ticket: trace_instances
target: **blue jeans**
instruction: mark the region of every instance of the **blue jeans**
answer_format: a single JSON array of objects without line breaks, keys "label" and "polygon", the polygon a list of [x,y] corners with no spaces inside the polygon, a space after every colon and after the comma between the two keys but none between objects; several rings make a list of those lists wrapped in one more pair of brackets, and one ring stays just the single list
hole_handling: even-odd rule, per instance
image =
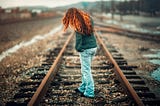
[{"label": "blue jeans", "polygon": [[96,52],[97,48],[90,48],[92,49],[87,49],[82,52],[78,53],[80,54],[81,70],[82,78],[82,82],[79,88],[78,88],[80,92],[84,93],[84,95],[90,97],[94,97],[94,82],[93,77],[91,71],[91,63],[92,59]]}]

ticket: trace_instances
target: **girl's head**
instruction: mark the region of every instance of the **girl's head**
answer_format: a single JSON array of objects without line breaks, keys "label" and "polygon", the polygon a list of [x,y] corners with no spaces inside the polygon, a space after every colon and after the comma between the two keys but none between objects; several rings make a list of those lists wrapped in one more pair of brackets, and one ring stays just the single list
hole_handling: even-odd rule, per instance
[{"label": "girl's head", "polygon": [[93,29],[90,16],[85,12],[76,8],[72,8],[68,9],[64,16],[62,21],[64,25],[64,30],[66,30],[70,24],[71,28],[72,28],[77,31],[84,34],[90,35],[93,31]]}]

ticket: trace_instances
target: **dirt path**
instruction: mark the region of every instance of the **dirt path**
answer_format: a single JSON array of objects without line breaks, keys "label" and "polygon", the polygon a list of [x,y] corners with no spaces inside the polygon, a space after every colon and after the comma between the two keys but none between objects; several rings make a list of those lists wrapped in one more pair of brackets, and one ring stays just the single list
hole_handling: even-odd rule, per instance
[{"label": "dirt path", "polygon": [[23,41],[26,41],[32,38],[33,36],[38,35],[42,35],[50,31],[55,25],[60,24],[61,20],[62,19],[58,17],[54,17],[56,18],[44,19],[35,20],[20,22],[16,23],[6,24],[0,25],[0,53],[1,53],[11,47]]}]

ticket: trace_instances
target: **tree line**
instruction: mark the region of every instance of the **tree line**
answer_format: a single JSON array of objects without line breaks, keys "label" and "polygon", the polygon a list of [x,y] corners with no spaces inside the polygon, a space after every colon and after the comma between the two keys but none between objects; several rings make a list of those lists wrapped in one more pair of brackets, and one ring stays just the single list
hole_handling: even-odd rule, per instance
[{"label": "tree line", "polygon": [[160,15],[160,0],[136,0],[132,1],[134,0],[129,1],[125,0],[126,1],[120,2],[117,4],[111,7],[113,11],[117,12],[116,11],[123,14],[141,14],[143,13],[148,14],[153,16]]},{"label": "tree line", "polygon": [[118,1],[114,0],[106,1],[100,0],[102,1],[98,3],[96,7],[98,7],[95,9],[100,8],[101,12],[111,13],[115,13],[123,15],[128,14],[144,15],[156,16],[159,15],[160,17],[160,0],[120,0]]}]

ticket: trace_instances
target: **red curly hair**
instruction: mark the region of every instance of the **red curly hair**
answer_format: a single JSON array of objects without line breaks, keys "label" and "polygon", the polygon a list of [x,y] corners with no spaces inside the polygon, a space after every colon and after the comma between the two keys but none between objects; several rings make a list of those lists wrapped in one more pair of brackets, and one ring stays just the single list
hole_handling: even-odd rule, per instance
[{"label": "red curly hair", "polygon": [[64,26],[64,32],[68,27],[69,25],[76,31],[83,34],[91,35],[91,34],[93,31],[92,23],[91,21],[91,17],[85,12],[76,8],[71,8],[69,9],[68,9],[64,16],[62,20],[62,22]]}]

